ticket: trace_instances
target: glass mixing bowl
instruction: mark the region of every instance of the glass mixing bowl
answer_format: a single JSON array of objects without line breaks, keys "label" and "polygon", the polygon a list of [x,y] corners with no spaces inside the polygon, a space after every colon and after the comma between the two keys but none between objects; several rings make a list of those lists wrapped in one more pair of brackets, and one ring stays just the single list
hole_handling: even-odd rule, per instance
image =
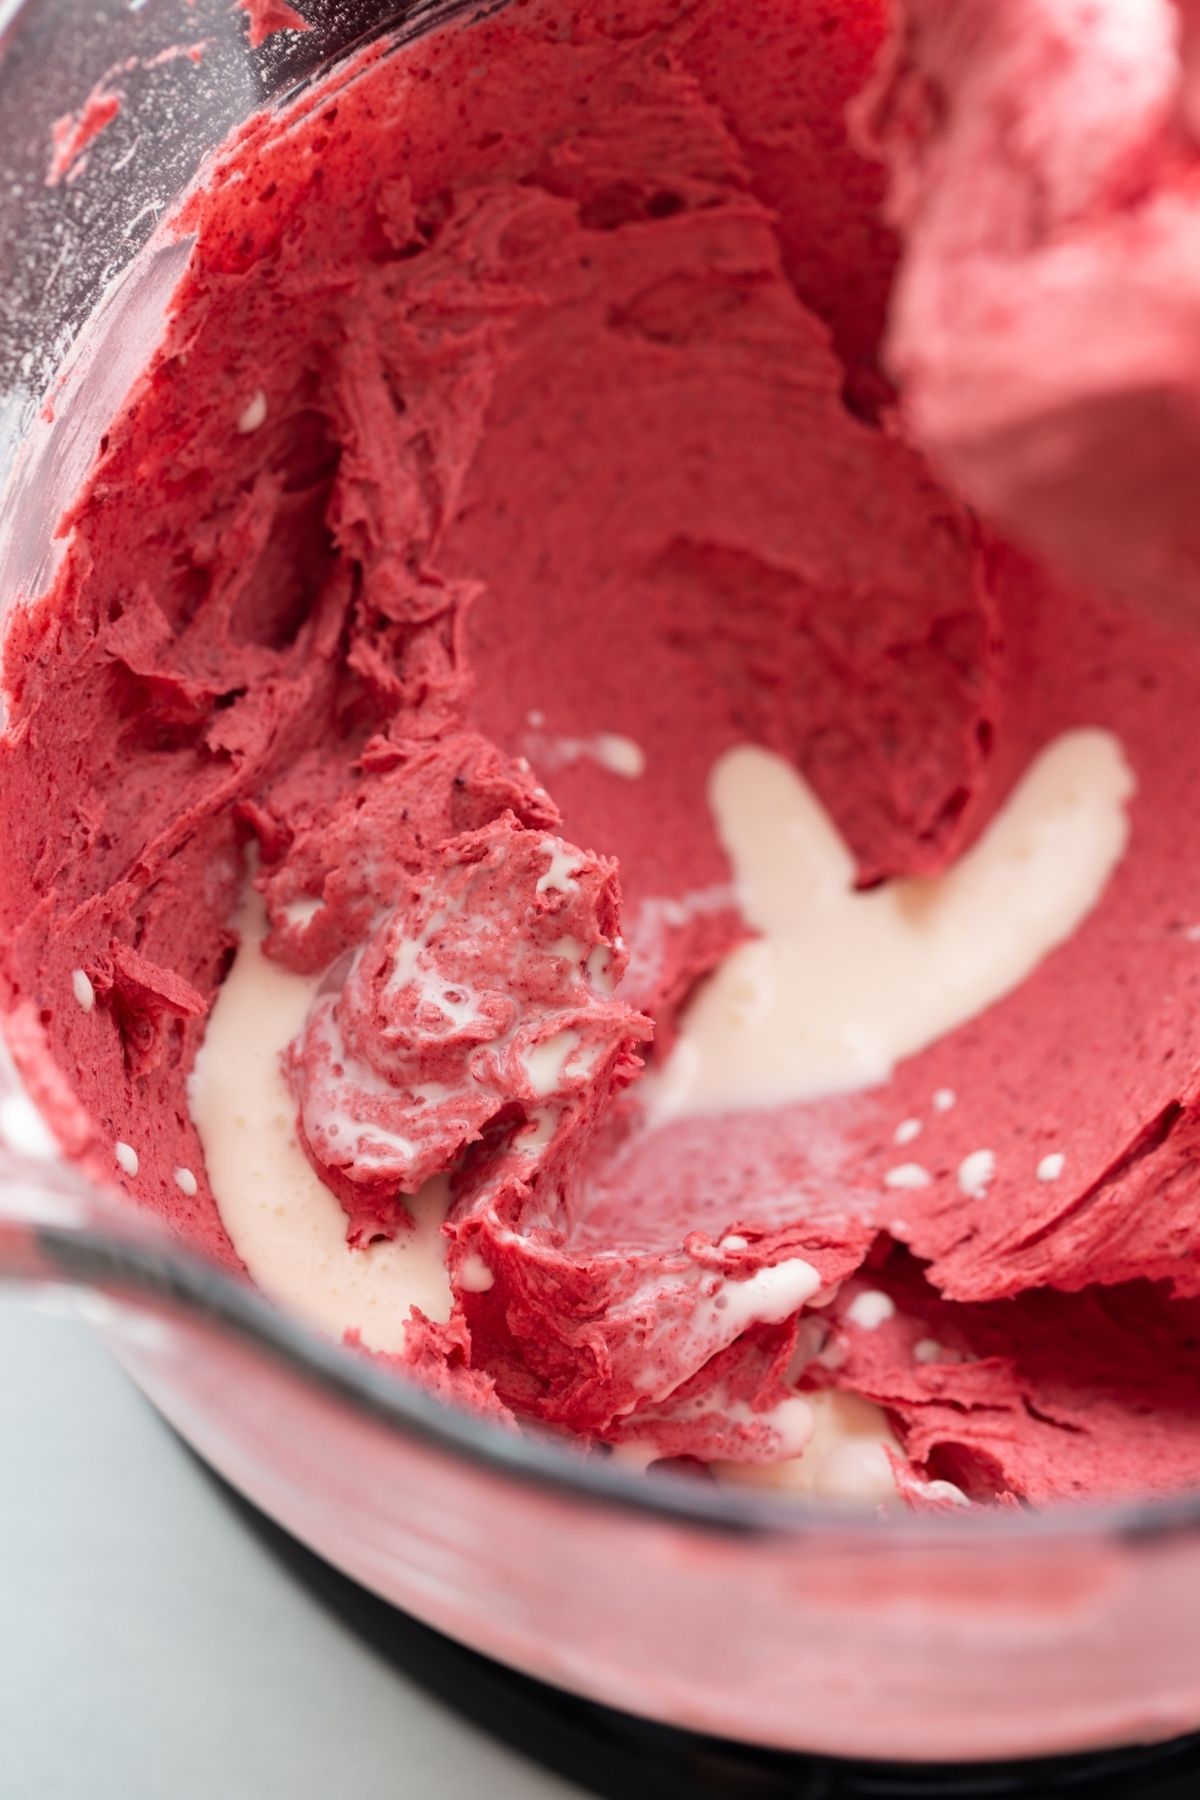
[{"label": "glass mixing bowl", "polygon": [[[1200,1501],[1036,1514],[974,1511],[946,1519],[866,1516],[790,1506],[762,1494],[638,1474],[535,1436],[516,1436],[455,1412],[336,1345],[318,1340],[190,1252],[118,1196],[88,1189],[62,1158],[7,1063],[0,1074],[0,1276],[73,1296],[97,1315],[126,1367],[169,1420],[230,1482],[305,1543],[381,1596],[463,1642],[553,1684],[670,1723],[760,1744],[845,1755],[948,1760],[1010,1757],[1164,1737],[1200,1726]],[[53,527],[84,473],[100,431],[152,346],[166,297],[188,251],[155,227],[208,151],[254,108],[281,104],[365,36],[392,32],[398,44],[466,7],[427,0],[382,15],[368,0],[306,2],[315,29],[248,48],[245,20],[223,0],[134,0],[110,11],[69,0],[0,0],[0,599],[6,609],[44,588],[53,557]],[[61,181],[47,184],[52,123],[119,89],[122,110]],[[169,50],[204,43],[199,61]]]}]

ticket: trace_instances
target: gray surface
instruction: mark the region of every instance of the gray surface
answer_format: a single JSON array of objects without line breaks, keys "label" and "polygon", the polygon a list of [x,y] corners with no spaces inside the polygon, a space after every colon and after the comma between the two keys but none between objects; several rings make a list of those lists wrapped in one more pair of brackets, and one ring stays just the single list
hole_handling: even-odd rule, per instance
[{"label": "gray surface", "polygon": [[387,1800],[420,1795],[435,1800],[570,1800],[579,1793],[491,1742],[413,1689],[305,1596],[244,1531],[88,1329],[77,1322],[35,1314],[0,1291],[0,1794],[7,1800]]}]

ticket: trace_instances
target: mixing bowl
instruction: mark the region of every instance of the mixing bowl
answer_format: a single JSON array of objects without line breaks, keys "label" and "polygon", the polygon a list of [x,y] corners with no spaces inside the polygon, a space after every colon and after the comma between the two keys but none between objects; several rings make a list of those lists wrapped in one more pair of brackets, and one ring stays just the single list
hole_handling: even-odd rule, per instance
[{"label": "mixing bowl", "polygon": [[[180,1433],[239,1490],[322,1556],[395,1605],[493,1657],[559,1686],[673,1724],[772,1746],[847,1755],[921,1759],[1003,1758],[1170,1736],[1200,1726],[1200,1501],[1031,1514],[978,1508],[954,1517],[874,1516],[784,1504],[765,1494],[637,1473],[534,1435],[515,1435],[448,1408],[361,1357],[307,1333],[121,1199],[89,1188],[63,1159],[7,1061],[0,1074],[0,1276],[71,1296],[95,1315],[127,1369]],[[54,559],[53,527],[84,474],[100,432],[148,352],[188,247],[160,223],[207,153],[254,108],[285,105],[365,37],[387,33],[398,57],[411,37],[472,8],[426,1],[381,14],[366,0],[305,6],[314,28],[249,49],[245,19],[223,0],[135,0],[119,9],[81,9],[76,0],[9,0],[0,9],[0,599],[6,611],[43,590]],[[117,92],[121,110],[89,145],[82,140]],[[47,180],[58,119],[59,179]]]}]

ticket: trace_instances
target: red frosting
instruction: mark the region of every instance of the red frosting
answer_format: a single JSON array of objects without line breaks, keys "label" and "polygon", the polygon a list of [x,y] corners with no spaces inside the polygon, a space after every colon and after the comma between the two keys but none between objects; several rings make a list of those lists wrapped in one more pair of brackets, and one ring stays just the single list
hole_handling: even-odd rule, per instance
[{"label": "red frosting", "polygon": [[[109,429],[68,519],[53,589],[18,615],[8,642],[0,794],[11,837],[0,885],[0,988],[14,1054],[74,1156],[109,1180],[115,1138],[140,1150],[130,1192],[231,1266],[183,1088],[235,941],[230,926],[252,843],[271,924],[267,953],[327,984],[289,1063],[308,1152],[343,1200],[354,1240],[406,1229],[403,1196],[434,1170],[453,1172],[447,1248],[457,1307],[448,1326],[416,1321],[407,1361],[441,1392],[610,1441],[652,1438],[666,1454],[764,1459],[780,1452],[773,1411],[812,1344],[794,1303],[735,1304],[801,1261],[828,1287],[862,1267],[897,1299],[898,1321],[870,1335],[831,1315],[847,1362],[804,1369],[884,1402],[917,1461],[984,1494],[1132,1491],[1200,1479],[1195,1304],[1200,1233],[1200,952],[1190,933],[1200,868],[1187,720],[1200,676],[1200,641],[1164,621],[1066,591],[983,532],[899,436],[876,355],[895,254],[879,215],[881,171],[849,145],[843,116],[882,39],[881,5],[529,1],[391,55],[375,46],[347,73],[238,133],[176,220],[196,240],[162,344]],[[1138,779],[1131,846],[1094,914],[1017,992],[900,1067],[885,1087],[825,1102],[639,1132],[638,1059],[662,1057],[693,985],[745,934],[705,800],[713,761],[747,739],[791,757],[833,814],[866,882],[944,869],[986,823],[1039,747],[1077,724],[1117,732]],[[551,736],[625,732],[645,750],[645,775],[626,782],[587,758],[531,771],[530,712]],[[889,1189],[896,1123],[920,1115],[928,1189]],[[984,1201],[961,1194],[957,1164],[986,1145],[998,1170]],[[979,1360],[915,1363],[911,1344],[928,1335]],[[530,1056],[564,1031],[578,1035],[560,1062]],[[87,1013],[70,996],[77,967],[97,993]],[[1034,1176],[1049,1150],[1067,1159],[1055,1183]],[[490,1288],[462,1279],[468,1256],[488,1265]],[[177,1165],[197,1170],[195,1198],[172,1181]]]},{"label": "red frosting", "polygon": [[537,1166],[543,1152],[525,1149],[530,1137],[555,1138],[641,1066],[633,1053],[652,1025],[609,994],[626,961],[617,931],[618,896],[614,868],[553,838],[523,829],[510,815],[477,832],[447,841],[418,880],[396,883],[392,909],[348,964],[334,966],[288,1059],[302,1136],[313,1163],[344,1199],[354,1242],[394,1233],[398,1195],[413,1194],[431,1177],[455,1166],[466,1148],[502,1126]]},{"label": "red frosting", "polygon": [[272,35],[281,30],[309,31],[311,27],[300,12],[285,0],[234,0],[237,7],[246,14],[248,21],[248,40],[251,48],[258,48]]},{"label": "red frosting", "polygon": [[1093,1288],[1070,1296],[1050,1288],[987,1304],[950,1304],[934,1291],[910,1259],[894,1252],[869,1282],[894,1297],[895,1318],[870,1332],[844,1321],[854,1291],[844,1289],[831,1322],[843,1357],[836,1381],[884,1405],[897,1421],[908,1453],[936,1475],[955,1480],[976,1497],[1012,1492],[1039,1504],[1056,1499],[1165,1494],[1195,1483],[1200,1459],[1200,1414],[1195,1403],[1200,1303],[1163,1304],[1162,1293],[1147,1283]]},{"label": "red frosting", "polygon": [[860,110],[865,139],[884,155],[891,175],[889,214],[908,240],[888,335],[888,362],[903,392],[907,424],[952,479],[993,516],[1093,579],[1122,585],[1139,600],[1194,607],[1200,547],[1193,479],[1200,449],[1200,95],[1195,0],[1149,0],[1134,18],[1121,0],[1067,8],[1058,0],[905,0],[870,105]]},{"label": "red frosting", "polygon": [[118,115],[121,109],[121,95],[105,86],[105,77],[95,84],[78,112],[61,115],[52,126],[52,154],[47,175],[47,185],[55,186],[65,179],[71,178],[91,144]]}]

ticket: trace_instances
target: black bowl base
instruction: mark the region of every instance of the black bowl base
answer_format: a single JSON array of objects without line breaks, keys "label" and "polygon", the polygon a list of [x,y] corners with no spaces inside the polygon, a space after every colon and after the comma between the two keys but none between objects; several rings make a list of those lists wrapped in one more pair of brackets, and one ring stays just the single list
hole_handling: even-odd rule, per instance
[{"label": "black bowl base", "polygon": [[1011,1800],[1054,1800],[1200,1800],[1200,1733],[1165,1744],[1023,1762],[943,1765],[884,1764],[775,1752],[684,1732],[583,1700],[515,1672],[431,1630],[346,1578],[286,1533],[206,1469],[207,1473],[249,1529],[298,1582],[406,1678],[508,1746],[602,1800]]}]

